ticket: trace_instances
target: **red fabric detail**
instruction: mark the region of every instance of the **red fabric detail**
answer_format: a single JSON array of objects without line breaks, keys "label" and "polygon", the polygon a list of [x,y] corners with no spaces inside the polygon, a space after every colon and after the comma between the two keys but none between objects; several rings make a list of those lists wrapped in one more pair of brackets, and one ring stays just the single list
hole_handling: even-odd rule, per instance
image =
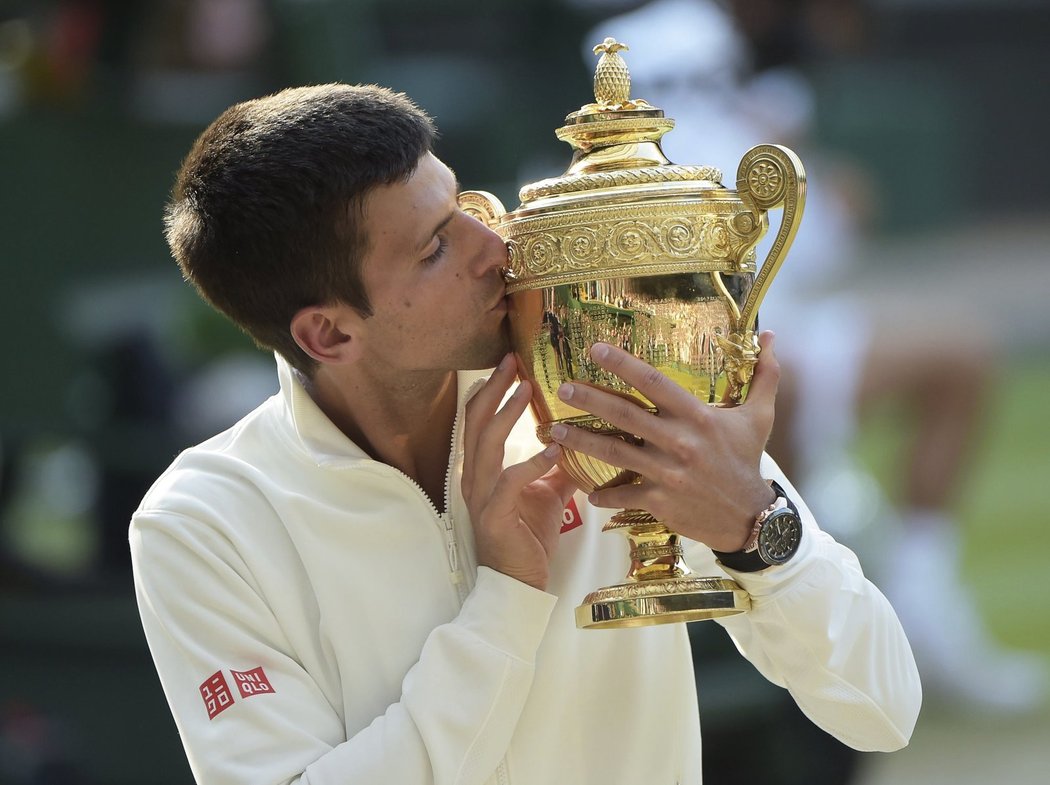
[{"label": "red fabric detail", "polygon": [[242,697],[245,698],[264,693],[271,693],[275,692],[264,672],[262,667],[258,667],[248,671],[242,672],[231,669],[231,673]]},{"label": "red fabric detail", "polygon": [[213,674],[200,685],[199,690],[205,704],[209,719],[212,719],[234,703],[234,697],[221,670]]},{"label": "red fabric detail", "polygon": [[574,498],[570,498],[569,502],[563,512],[563,524],[559,532],[563,534],[582,525],[583,522]]}]

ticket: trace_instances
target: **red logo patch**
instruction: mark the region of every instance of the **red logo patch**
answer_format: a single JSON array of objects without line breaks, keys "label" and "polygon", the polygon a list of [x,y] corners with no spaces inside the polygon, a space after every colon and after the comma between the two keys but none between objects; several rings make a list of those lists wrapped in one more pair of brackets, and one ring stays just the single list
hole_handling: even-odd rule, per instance
[{"label": "red logo patch", "polygon": [[275,692],[261,666],[249,671],[242,672],[231,669],[231,673],[242,697],[246,698],[254,695]]},{"label": "red logo patch", "polygon": [[207,710],[209,719],[212,719],[234,703],[234,697],[225,678],[220,670],[208,678],[205,682],[200,685],[199,689]]},{"label": "red logo patch", "polygon": [[563,534],[582,525],[583,521],[576,504],[575,499],[570,498],[569,503],[563,511],[563,524],[559,532]]}]

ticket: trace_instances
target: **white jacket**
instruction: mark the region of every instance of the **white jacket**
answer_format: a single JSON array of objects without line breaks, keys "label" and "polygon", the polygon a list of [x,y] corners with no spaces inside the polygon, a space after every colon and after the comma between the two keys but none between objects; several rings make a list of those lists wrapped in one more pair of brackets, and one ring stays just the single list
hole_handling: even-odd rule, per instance
[{"label": "white jacket", "polygon": [[[620,630],[577,630],[572,611],[587,592],[622,579],[628,552],[623,538],[600,530],[608,511],[591,508],[582,493],[574,498],[584,523],[563,533],[545,593],[475,563],[471,528],[459,486],[462,449],[454,437],[448,513],[440,515],[417,484],[396,469],[370,459],[325,417],[284,362],[278,360],[281,391],[229,430],[182,454],[150,490],[132,519],[131,542],[137,592],[145,633],[196,778],[201,785],[373,784],[516,785],[647,783],[669,785],[700,783],[700,730],[691,658],[684,624]],[[788,565],[736,578],[753,595],[752,611],[722,621],[743,653],[771,681],[787,687],[810,719],[858,750],[892,750],[906,745],[917,715],[921,692],[910,648],[887,601],[864,577],[854,555],[822,532],[800,503],[806,528],[800,552]],[[507,462],[516,462],[539,449],[525,417],[508,448]],[[723,574],[709,550],[697,544],[688,559],[698,574]],[[766,458],[762,470],[798,499],[775,465]],[[473,377],[460,374],[461,398]]]}]

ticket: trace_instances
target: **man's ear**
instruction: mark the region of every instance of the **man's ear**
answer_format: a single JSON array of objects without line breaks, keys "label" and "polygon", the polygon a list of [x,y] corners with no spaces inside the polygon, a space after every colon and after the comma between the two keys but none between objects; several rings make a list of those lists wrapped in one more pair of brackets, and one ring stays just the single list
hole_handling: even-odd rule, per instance
[{"label": "man's ear", "polygon": [[293,316],[289,326],[292,336],[301,349],[313,359],[320,363],[339,364],[350,362],[357,358],[361,346],[360,333],[362,318],[351,306],[339,305],[309,306],[302,309]]}]

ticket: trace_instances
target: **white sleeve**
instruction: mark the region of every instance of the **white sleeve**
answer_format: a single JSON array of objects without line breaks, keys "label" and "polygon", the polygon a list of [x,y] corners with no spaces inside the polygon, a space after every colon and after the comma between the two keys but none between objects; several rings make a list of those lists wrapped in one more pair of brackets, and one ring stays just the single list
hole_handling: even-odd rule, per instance
[{"label": "white sleeve", "polygon": [[[303,653],[295,651],[247,566],[227,538],[198,521],[170,514],[138,513],[133,520],[131,538],[136,590],[146,636],[195,777],[203,785],[318,785],[416,783],[479,785],[493,775],[505,754],[532,683],[535,655],[557,598],[486,568],[479,569],[476,585],[453,621],[435,627],[403,680],[401,697],[365,728],[348,739],[340,707],[330,703]],[[238,702],[251,710],[222,709],[221,682],[206,688],[200,677],[241,662],[262,666],[274,693]],[[514,624],[506,623],[506,608],[514,608]],[[373,645],[362,630],[361,647]],[[236,697],[236,684],[226,686]],[[204,687],[211,699],[212,719]]]},{"label": "white sleeve", "polygon": [[817,725],[850,747],[864,751],[891,751],[907,746],[921,705],[921,686],[911,649],[895,613],[883,594],[865,577],[854,553],[819,529],[812,514],[772,460],[765,455],[762,466],[763,477],[776,480],[797,505],[805,527],[800,550],[789,563],[752,574],[723,569],[708,548],[698,547],[690,556],[701,575],[722,570],[749,592],[753,606],[750,612],[719,619],[738,649],[770,681],[787,689],[805,714]]}]

